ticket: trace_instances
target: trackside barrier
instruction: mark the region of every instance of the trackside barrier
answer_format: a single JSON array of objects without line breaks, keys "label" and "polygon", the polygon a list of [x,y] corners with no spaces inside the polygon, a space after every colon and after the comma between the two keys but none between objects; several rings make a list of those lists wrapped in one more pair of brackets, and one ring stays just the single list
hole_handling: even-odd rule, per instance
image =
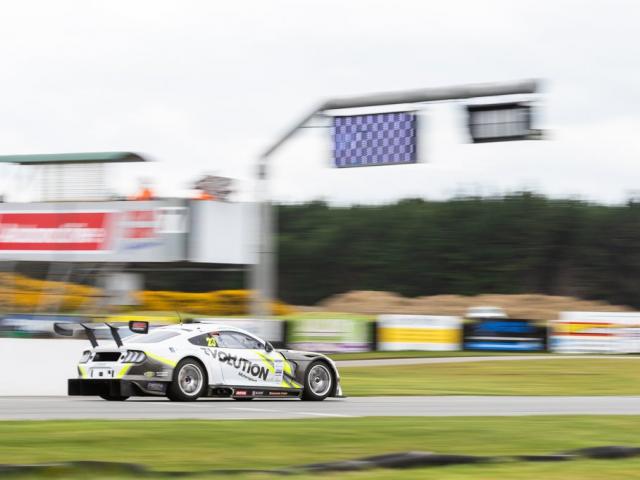
[{"label": "trackside barrier", "polygon": [[58,339],[22,339],[0,338],[0,396],[54,396],[67,394],[67,379],[77,377],[77,364],[83,352],[91,347],[87,340]]},{"label": "trackside barrier", "polygon": [[375,348],[375,335],[373,335],[371,326],[373,317],[362,315],[317,312],[286,316],[286,343],[290,348],[318,352],[362,352],[369,351]]},{"label": "trackside barrier", "polygon": [[445,316],[410,315],[379,315],[377,323],[377,334],[378,350],[385,351],[418,350],[435,351],[453,351],[461,349],[462,333],[462,321],[459,317]]},{"label": "trackside barrier", "polygon": [[549,349],[556,353],[598,353],[615,354],[640,353],[640,312],[562,312],[559,320],[551,321],[549,332]]},{"label": "trackside barrier", "polygon": [[471,320],[465,323],[463,328],[464,336],[463,346],[464,350],[498,351],[531,352],[541,352],[546,350],[547,336],[547,327],[536,324],[533,320],[506,318],[480,318]]}]

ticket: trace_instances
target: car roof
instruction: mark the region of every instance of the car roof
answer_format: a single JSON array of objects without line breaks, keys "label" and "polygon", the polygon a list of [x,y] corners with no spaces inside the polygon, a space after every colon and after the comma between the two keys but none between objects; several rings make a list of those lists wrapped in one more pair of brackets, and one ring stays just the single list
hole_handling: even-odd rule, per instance
[{"label": "car roof", "polygon": [[182,335],[199,334],[220,331],[230,331],[242,333],[258,339],[260,339],[253,334],[243,329],[233,326],[222,324],[200,323],[190,323],[186,324],[174,324],[155,328],[149,331],[156,331],[161,330],[178,332]]}]

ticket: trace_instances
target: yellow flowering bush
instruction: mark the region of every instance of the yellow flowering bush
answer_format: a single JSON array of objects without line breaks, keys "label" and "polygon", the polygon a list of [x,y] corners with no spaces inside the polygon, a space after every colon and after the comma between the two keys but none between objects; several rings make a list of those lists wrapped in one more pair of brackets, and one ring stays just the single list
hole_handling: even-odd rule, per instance
[{"label": "yellow flowering bush", "polygon": [[[56,311],[67,312],[88,312],[97,308],[101,290],[97,288],[77,284],[33,279],[19,274],[0,273],[0,310],[16,312]],[[148,311],[160,311],[164,312],[177,311],[196,315],[225,316],[245,315],[249,313],[251,297],[250,290],[221,290],[209,292],[197,293],[166,291],[141,291],[136,294],[139,304],[136,309]],[[295,312],[291,307],[278,301],[272,303],[272,314],[277,315],[286,315]]]}]

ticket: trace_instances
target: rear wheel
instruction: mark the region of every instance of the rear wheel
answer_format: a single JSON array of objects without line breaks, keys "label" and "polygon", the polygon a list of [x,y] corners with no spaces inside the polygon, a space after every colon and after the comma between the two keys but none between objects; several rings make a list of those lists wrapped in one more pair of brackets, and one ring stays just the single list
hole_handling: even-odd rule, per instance
[{"label": "rear wheel", "polygon": [[100,395],[101,398],[108,401],[124,401],[128,399],[130,397],[128,396],[120,396],[104,395]]},{"label": "rear wheel", "polygon": [[203,395],[207,385],[206,374],[203,366],[197,360],[188,358],[180,361],[174,370],[173,376],[173,380],[168,389],[167,396],[171,401],[193,401]]},{"label": "rear wheel", "polygon": [[334,376],[329,366],[323,362],[314,362],[308,367],[305,378],[304,390],[302,396],[302,400],[318,401],[322,401],[330,395],[333,389],[334,383]]}]

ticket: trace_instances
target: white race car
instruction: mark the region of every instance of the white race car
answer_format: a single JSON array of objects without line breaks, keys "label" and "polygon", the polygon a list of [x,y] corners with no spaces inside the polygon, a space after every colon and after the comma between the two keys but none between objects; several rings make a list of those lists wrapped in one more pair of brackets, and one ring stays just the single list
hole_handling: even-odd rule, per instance
[{"label": "white race car", "polygon": [[[68,380],[68,395],[99,396],[106,400],[122,401],[132,396],[165,396],[174,401],[192,401],[202,397],[230,397],[237,400],[247,400],[263,397],[292,397],[318,401],[330,397],[342,397],[339,374],[334,362],[323,354],[288,350],[277,350],[269,343],[241,329],[229,326],[203,323],[192,323],[160,327],[150,331],[148,322],[133,321],[128,327],[135,334],[122,338],[117,327],[108,324],[115,344],[98,345],[95,334],[95,326],[82,325],[93,348],[84,352],[78,364],[78,378]],[[74,333],[67,324],[55,324],[56,333],[69,336]]]}]

